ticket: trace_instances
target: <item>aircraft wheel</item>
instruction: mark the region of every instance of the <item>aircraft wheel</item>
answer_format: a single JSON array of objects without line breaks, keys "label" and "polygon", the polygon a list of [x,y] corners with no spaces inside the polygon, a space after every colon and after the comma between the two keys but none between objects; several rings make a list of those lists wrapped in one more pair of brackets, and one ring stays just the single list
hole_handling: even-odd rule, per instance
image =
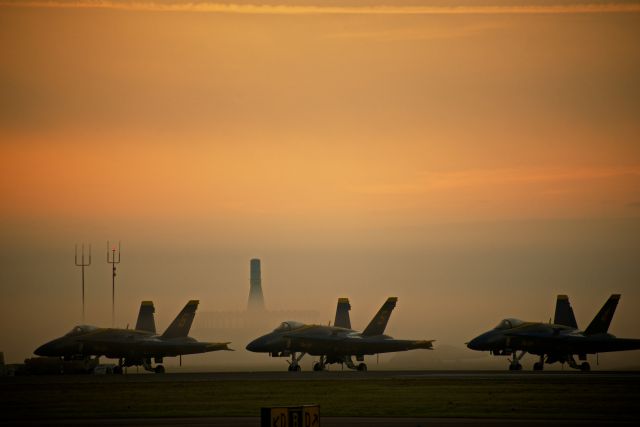
[{"label": "aircraft wheel", "polygon": [[361,363],[357,366],[357,370],[360,371],[366,372],[367,370],[367,365],[365,363]]},{"label": "aircraft wheel", "polygon": [[540,362],[535,362],[533,366],[533,370],[536,371],[542,371],[543,369],[543,364]]},{"label": "aircraft wheel", "polygon": [[313,371],[322,371],[323,369],[322,365],[318,362],[315,362],[313,366]]},{"label": "aircraft wheel", "polygon": [[120,375],[123,373],[123,368],[120,366],[115,366],[113,369],[113,374]]},{"label": "aircraft wheel", "polygon": [[158,365],[154,368],[154,372],[157,374],[161,374],[165,373],[165,369],[163,365]]},{"label": "aircraft wheel", "polygon": [[580,370],[583,371],[590,371],[590,364],[587,362],[583,362],[580,366]]},{"label": "aircraft wheel", "polygon": [[522,365],[519,363],[515,363],[517,364],[510,364],[509,366],[509,370],[515,371],[519,371],[522,370]]},{"label": "aircraft wheel", "polygon": [[301,366],[299,365],[289,365],[288,370],[288,371],[293,372],[300,372],[301,370]]}]

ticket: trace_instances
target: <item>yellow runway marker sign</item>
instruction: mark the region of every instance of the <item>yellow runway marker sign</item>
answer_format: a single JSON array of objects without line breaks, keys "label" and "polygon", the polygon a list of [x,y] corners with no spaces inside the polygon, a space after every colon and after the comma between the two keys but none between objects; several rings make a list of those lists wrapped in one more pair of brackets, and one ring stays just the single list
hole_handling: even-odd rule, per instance
[{"label": "yellow runway marker sign", "polygon": [[320,427],[320,420],[319,405],[308,405],[303,407],[303,427]]},{"label": "yellow runway marker sign", "polygon": [[319,405],[302,405],[298,406],[276,407],[265,408],[261,408],[261,427],[320,427],[320,420]]}]

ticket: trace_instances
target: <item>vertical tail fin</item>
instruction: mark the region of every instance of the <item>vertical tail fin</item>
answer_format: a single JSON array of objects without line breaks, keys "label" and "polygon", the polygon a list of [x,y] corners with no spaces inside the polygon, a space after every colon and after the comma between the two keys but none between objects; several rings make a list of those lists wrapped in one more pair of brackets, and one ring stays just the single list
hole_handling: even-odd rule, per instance
[{"label": "vertical tail fin", "polygon": [[162,335],[162,338],[175,338],[188,336],[199,302],[198,300],[190,300]]},{"label": "vertical tail fin", "polygon": [[337,303],[336,314],[334,324],[334,326],[344,328],[351,329],[351,325],[349,313],[351,307],[348,298],[339,298]]},{"label": "vertical tail fin", "polygon": [[556,303],[554,319],[553,323],[555,324],[567,326],[576,329],[578,328],[574,313],[569,301],[568,295],[558,295]]},{"label": "vertical tail fin", "polygon": [[152,301],[142,301],[141,303],[139,312],[135,329],[150,332],[155,334],[156,330],[154,318],[155,309]]},{"label": "vertical tail fin", "polygon": [[397,301],[397,297],[389,297],[365,329],[362,334],[364,336],[368,336],[379,335],[383,334],[391,314],[396,305]]},{"label": "vertical tail fin", "polygon": [[603,333],[607,332],[618,304],[620,298],[620,294],[612,294],[597,314],[584,332],[587,335]]}]

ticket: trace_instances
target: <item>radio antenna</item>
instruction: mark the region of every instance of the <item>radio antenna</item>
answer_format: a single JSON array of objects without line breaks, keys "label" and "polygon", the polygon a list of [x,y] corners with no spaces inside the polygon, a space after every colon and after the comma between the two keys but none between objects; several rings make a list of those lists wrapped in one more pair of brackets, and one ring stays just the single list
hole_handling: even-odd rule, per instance
[{"label": "radio antenna", "polygon": [[82,287],[82,323],[85,324],[85,268],[91,264],[91,246],[89,243],[88,260],[86,263],[85,261],[85,255],[84,242],[81,246],[81,257],[79,262],[78,259],[78,244],[75,245],[75,265],[81,267]]},{"label": "radio antenna", "polygon": [[107,245],[107,263],[112,264],[112,327],[115,327],[115,285],[116,269],[116,265],[120,263],[121,256],[120,245],[120,240],[118,243],[117,251],[115,245],[111,248],[108,240]]}]

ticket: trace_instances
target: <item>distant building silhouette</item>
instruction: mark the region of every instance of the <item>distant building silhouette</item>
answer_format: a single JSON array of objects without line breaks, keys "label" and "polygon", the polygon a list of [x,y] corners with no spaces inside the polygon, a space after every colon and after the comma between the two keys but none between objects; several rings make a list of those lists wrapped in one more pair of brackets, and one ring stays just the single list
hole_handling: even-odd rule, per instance
[{"label": "distant building silhouette", "polygon": [[281,321],[295,320],[307,323],[314,323],[318,321],[319,315],[318,311],[300,309],[294,306],[286,309],[270,310],[265,306],[261,278],[261,263],[259,259],[250,259],[250,287],[247,307],[247,311],[212,311],[199,313],[194,328],[200,331],[206,336],[219,336],[230,337],[230,333],[234,334],[232,339],[239,342],[251,339],[259,332],[264,331],[265,327],[276,327]]},{"label": "distant building silhouette", "polygon": [[247,309],[249,311],[264,310],[265,307],[261,282],[261,264],[260,259],[250,259],[250,288]]}]

